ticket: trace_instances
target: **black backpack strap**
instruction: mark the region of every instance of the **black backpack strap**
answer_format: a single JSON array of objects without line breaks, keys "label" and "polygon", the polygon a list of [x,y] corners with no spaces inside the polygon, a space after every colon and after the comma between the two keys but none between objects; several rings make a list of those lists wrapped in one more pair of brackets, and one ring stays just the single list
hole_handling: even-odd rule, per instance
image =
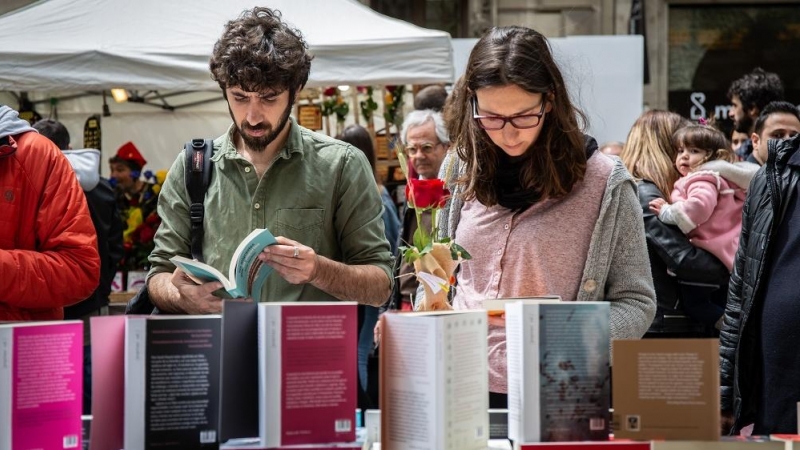
[{"label": "black backpack strap", "polygon": [[203,261],[202,251],[204,212],[204,197],[211,179],[211,158],[213,154],[213,139],[194,139],[185,144],[184,152],[186,160],[185,167],[185,184],[190,198],[191,246],[192,257],[199,261]]}]

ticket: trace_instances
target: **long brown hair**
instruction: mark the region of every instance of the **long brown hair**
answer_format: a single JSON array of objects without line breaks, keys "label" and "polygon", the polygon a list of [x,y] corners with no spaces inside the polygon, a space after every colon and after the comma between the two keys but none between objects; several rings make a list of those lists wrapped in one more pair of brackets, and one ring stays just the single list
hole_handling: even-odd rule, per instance
[{"label": "long brown hair", "polygon": [[582,128],[588,124],[586,116],[571,103],[562,75],[552,56],[548,41],[542,34],[526,27],[510,26],[491,29],[477,42],[470,55],[465,74],[458,80],[445,106],[445,114],[451,139],[466,167],[465,176],[458,181],[465,185],[464,199],[475,199],[490,207],[498,202],[494,186],[499,154],[503,150],[494,144],[486,132],[474,122],[472,105],[476,90],[487,87],[515,85],[528,92],[543,94],[543,100],[552,103],[551,111],[544,116],[541,133],[534,144],[526,152],[529,157],[524,160],[520,178],[521,189],[534,189],[543,198],[558,198],[567,195],[575,184],[583,179],[586,168],[586,155]]},{"label": "long brown hair", "polygon": [[642,114],[635,122],[630,131],[620,157],[628,170],[635,179],[652,181],[667,199],[680,175],[675,166],[677,152],[673,144],[672,137],[678,129],[689,124],[688,120],[675,113],[661,110],[651,110]]}]

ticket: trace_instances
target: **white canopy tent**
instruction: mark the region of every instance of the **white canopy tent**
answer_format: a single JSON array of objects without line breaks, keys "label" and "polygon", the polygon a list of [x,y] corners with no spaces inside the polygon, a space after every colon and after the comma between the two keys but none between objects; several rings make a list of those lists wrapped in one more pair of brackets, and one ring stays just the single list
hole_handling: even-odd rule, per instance
[{"label": "white canopy tent", "polygon": [[[111,87],[148,90],[214,90],[219,89],[209,76],[208,61],[214,44],[226,23],[257,4],[252,0],[44,0],[0,18],[0,90],[31,91],[107,90]],[[268,0],[259,4],[282,11],[283,19],[303,32],[314,58],[308,86],[446,83],[453,80],[452,54],[449,35],[444,32],[425,29],[381,15],[354,0]]]},{"label": "white canopy tent", "polygon": [[[308,86],[418,84],[453,81],[452,50],[448,33],[423,28],[381,15],[354,0],[135,0],[44,0],[0,17],[0,91],[28,91],[32,100],[48,101],[52,97],[59,97],[58,116],[71,133],[73,147],[80,147],[84,121],[91,115],[103,112],[102,97],[95,96],[65,100],[63,95],[103,91],[115,88],[175,93],[179,91],[207,91],[189,99],[173,97],[169,99],[173,106],[214,97],[221,99],[218,85],[209,78],[208,62],[215,42],[221,34],[225,23],[258,4],[281,11],[284,20],[302,32],[314,56]],[[219,100],[212,103],[174,111],[158,111],[151,106],[134,103],[111,104],[112,116],[102,118],[102,148],[104,161],[129,139],[141,150],[152,169],[168,168],[188,139],[202,137],[216,137],[225,131],[230,122],[226,105]],[[16,106],[15,98],[0,92],[0,102]],[[36,109],[46,117],[45,105]]]}]

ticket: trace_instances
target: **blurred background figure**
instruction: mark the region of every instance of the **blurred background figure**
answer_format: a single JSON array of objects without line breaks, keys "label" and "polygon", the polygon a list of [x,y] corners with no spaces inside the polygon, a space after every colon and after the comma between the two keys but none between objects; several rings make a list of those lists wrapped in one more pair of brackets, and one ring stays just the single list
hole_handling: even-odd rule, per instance
[{"label": "blurred background figure", "polygon": [[97,236],[97,244],[100,257],[100,281],[96,290],[86,300],[64,308],[64,316],[65,320],[82,320],[84,324],[84,361],[83,414],[91,414],[91,364],[90,333],[90,316],[108,315],[109,296],[111,292],[111,285],[119,262],[123,256],[123,244],[122,240],[123,228],[116,202],[113,189],[108,181],[99,176],[101,155],[98,150],[93,149],[71,150],[69,133],[65,126],[56,120],[44,119],[35,123],[33,127],[56,144],[67,157],[83,189]]},{"label": "blurred background figure", "polygon": [[612,142],[607,142],[603,144],[600,148],[601,152],[607,155],[615,156],[619,156],[624,146],[624,143],[617,141],[610,141]]},{"label": "blurred background figure", "polygon": [[742,144],[748,139],[748,135],[746,133],[733,130],[731,137],[731,150],[737,155]]},{"label": "blurred background figure", "polygon": [[414,97],[414,110],[424,110],[428,109],[440,112],[442,111],[448,95],[445,87],[441,85],[430,85],[420,90]]},{"label": "blurred background figure", "polygon": [[[373,347],[374,339],[374,329],[378,320],[379,308],[367,305],[358,304],[358,324],[359,328],[358,351],[358,369],[360,385],[359,396],[359,408],[363,410],[377,408],[377,390],[369,386],[369,379],[368,364]],[[400,223],[397,209],[389,193],[376,175],[376,183],[384,207],[383,216],[385,235],[390,245],[392,254],[396,257],[400,228]],[[352,145],[362,151],[367,157],[373,172],[376,173],[376,158],[372,139],[367,129],[359,125],[354,124],[345,128],[337,138]]]},{"label": "blurred background figure", "polygon": [[727,94],[732,104],[729,114],[734,123],[734,131],[747,134],[748,138],[739,148],[737,155],[740,159],[750,162],[759,163],[752,155],[753,147],[749,138],[754,131],[755,122],[763,109],[769,102],[784,100],[784,89],[782,81],[776,73],[766,72],[760,68],[757,68],[732,83]]}]

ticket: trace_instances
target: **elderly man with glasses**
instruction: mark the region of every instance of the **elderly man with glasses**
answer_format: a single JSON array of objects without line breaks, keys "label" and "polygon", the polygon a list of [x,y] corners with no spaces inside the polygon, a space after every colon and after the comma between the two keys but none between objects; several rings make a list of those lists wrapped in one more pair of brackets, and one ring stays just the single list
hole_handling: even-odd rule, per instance
[{"label": "elderly man with glasses", "polygon": [[[401,141],[405,147],[410,162],[419,178],[424,179],[437,178],[442,163],[449,147],[450,141],[442,114],[433,110],[416,110],[408,114],[404,121],[400,136]],[[412,265],[400,262],[395,300],[395,306],[400,309],[411,310],[411,296],[415,294],[418,282],[413,275],[414,269]],[[400,236],[400,245],[412,242],[413,235],[417,228],[414,210],[406,207],[403,212]],[[423,212],[422,220],[426,227],[430,227],[431,210]]]}]

